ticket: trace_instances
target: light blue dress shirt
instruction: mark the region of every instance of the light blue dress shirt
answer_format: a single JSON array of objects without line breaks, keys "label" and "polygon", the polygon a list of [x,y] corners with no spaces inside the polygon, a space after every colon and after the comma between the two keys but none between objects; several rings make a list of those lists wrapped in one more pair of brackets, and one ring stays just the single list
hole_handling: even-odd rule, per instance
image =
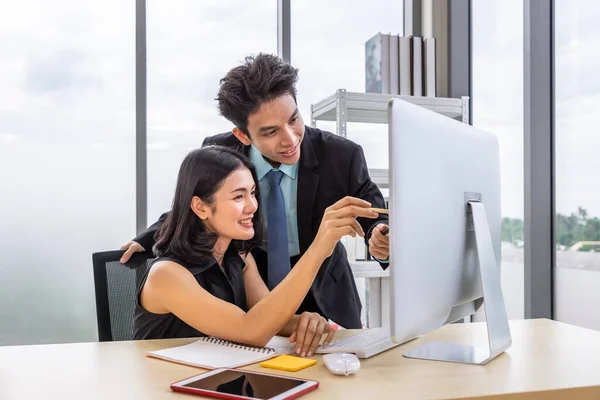
[{"label": "light blue dress shirt", "polygon": [[266,174],[273,169],[282,171],[283,175],[281,183],[281,189],[283,194],[285,205],[289,255],[292,257],[300,254],[297,219],[297,197],[298,175],[298,163],[291,165],[287,165],[281,164],[279,168],[274,168],[267,162],[259,151],[255,147],[251,145],[249,157],[256,169],[260,192],[260,204],[262,209],[264,225],[267,227],[267,214],[266,210],[268,206],[267,202],[270,186]]}]

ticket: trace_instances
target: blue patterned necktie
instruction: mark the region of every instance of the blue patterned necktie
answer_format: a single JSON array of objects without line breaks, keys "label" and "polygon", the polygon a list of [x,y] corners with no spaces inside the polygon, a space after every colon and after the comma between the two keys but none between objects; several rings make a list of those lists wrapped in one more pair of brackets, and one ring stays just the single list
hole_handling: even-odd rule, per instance
[{"label": "blue patterned necktie", "polygon": [[270,187],[267,203],[268,214],[267,225],[268,230],[267,235],[268,267],[268,288],[271,290],[284,279],[290,270],[290,259],[289,255],[285,203],[283,195],[280,185],[283,175],[283,171],[272,170],[267,173],[267,177]]}]

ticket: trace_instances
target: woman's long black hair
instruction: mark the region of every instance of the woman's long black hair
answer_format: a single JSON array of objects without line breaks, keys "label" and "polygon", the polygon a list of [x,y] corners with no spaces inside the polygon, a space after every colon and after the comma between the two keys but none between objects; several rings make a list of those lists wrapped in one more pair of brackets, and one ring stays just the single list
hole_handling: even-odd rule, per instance
[{"label": "woman's long black hair", "polygon": [[[208,146],[190,152],[184,160],[180,168],[171,212],[156,233],[156,243],[153,249],[155,255],[173,257],[188,265],[196,265],[207,262],[213,258],[212,252],[217,238],[217,234],[208,230],[203,222],[192,210],[190,206],[193,196],[197,196],[210,207],[214,207],[214,195],[221,187],[228,176],[234,171],[245,168],[250,170],[256,186],[256,198],[259,199],[259,190],[257,176],[254,166],[243,154],[229,148],[221,146]],[[263,227],[259,204],[258,208],[254,214],[253,221],[255,236],[247,241],[232,240],[228,251],[247,252],[253,248],[261,245],[263,236]]]}]

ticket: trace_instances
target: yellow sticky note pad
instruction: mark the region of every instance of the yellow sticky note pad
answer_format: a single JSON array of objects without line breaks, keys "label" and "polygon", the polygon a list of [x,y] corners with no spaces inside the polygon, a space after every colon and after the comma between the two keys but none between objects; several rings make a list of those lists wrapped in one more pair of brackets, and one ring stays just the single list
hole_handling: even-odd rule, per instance
[{"label": "yellow sticky note pad", "polygon": [[287,355],[282,355],[277,357],[260,363],[260,367],[269,368],[290,371],[294,372],[308,367],[317,364],[317,360],[309,359]]}]

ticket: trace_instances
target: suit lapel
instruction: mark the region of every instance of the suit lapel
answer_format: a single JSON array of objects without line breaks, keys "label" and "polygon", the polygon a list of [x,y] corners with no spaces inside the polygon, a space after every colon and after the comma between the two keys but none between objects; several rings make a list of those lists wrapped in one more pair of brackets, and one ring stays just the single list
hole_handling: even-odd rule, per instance
[{"label": "suit lapel", "polygon": [[311,230],[312,214],[315,202],[320,177],[314,170],[318,165],[318,161],[316,157],[309,132],[309,128],[307,127],[301,147],[301,153],[299,163],[298,179],[297,198],[297,220],[300,250],[301,255],[307,250],[311,243]]}]

